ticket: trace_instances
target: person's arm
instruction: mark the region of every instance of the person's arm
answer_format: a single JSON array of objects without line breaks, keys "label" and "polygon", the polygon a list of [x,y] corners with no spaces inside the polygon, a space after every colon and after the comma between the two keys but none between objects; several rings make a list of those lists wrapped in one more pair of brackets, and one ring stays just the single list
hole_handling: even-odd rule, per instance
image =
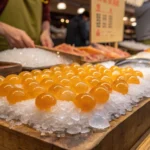
[{"label": "person's arm", "polygon": [[28,48],[31,47],[29,48],[33,48],[35,47],[34,42],[26,33],[27,32],[25,32],[21,30],[6,24],[2,22],[0,22],[0,35],[4,37],[8,42],[8,44],[9,44],[11,48],[26,48],[24,47]]},{"label": "person's arm", "polygon": [[42,24],[42,28],[41,37],[40,37],[42,45],[48,47],[49,48],[53,47],[53,43],[51,38],[50,31],[50,0],[49,1],[47,4],[44,4],[43,2],[43,15],[42,22],[43,20]]}]

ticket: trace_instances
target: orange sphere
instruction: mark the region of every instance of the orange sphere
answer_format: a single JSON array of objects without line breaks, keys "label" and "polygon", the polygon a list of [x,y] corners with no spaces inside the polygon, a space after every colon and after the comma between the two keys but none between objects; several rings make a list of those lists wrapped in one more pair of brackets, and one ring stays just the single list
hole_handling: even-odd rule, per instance
[{"label": "orange sphere", "polygon": [[106,82],[102,82],[100,83],[96,86],[101,86],[105,88],[110,92],[112,92],[112,85],[110,83]]},{"label": "orange sphere", "polygon": [[98,79],[94,78],[90,80],[89,79],[88,84],[92,87],[93,87],[99,84],[100,83]]},{"label": "orange sphere", "polygon": [[44,79],[49,78],[50,78],[50,75],[48,74],[39,74],[36,79],[39,83]]},{"label": "orange sphere", "polygon": [[101,77],[100,82],[107,82],[111,84],[112,84],[112,79],[109,77],[104,75],[103,77],[102,75],[102,79]]},{"label": "orange sphere", "polygon": [[64,89],[66,88],[62,89],[58,92],[55,94],[57,98],[57,99],[67,101],[73,101],[75,99],[76,95],[72,90],[68,89]]},{"label": "orange sphere", "polygon": [[7,96],[11,90],[13,90],[15,88],[12,84],[6,83],[4,83],[0,85],[0,96]]},{"label": "orange sphere", "polygon": [[57,84],[55,84],[51,86],[48,90],[49,93],[53,95],[54,95],[60,91],[61,90],[65,88],[66,89],[64,86]]},{"label": "orange sphere", "polygon": [[117,70],[114,70],[112,73],[112,79],[113,81],[116,80],[117,77],[121,75],[121,72]]},{"label": "orange sphere", "polygon": [[76,84],[76,83],[81,81],[82,80],[78,77],[80,76],[75,76],[75,75],[71,77],[70,80],[72,85]]},{"label": "orange sphere", "polygon": [[33,88],[29,93],[32,98],[34,98],[43,93],[47,91],[42,87],[40,86],[37,86]]},{"label": "orange sphere", "polygon": [[73,85],[73,87],[74,91],[79,94],[88,92],[89,88],[89,86],[85,83],[83,82],[79,82]]},{"label": "orange sphere", "polygon": [[88,83],[90,82],[88,81],[90,81],[95,78],[92,76],[86,76],[84,79],[85,82]]},{"label": "orange sphere", "polygon": [[35,101],[35,105],[36,105],[38,109],[42,110],[47,111],[51,109],[51,107],[55,105],[57,101],[56,100],[51,94],[47,93],[43,93],[41,94],[37,97]]},{"label": "orange sphere", "polygon": [[51,67],[50,70],[50,71],[54,72],[52,71],[60,71],[61,69],[61,67],[57,66],[53,66],[55,67]]},{"label": "orange sphere", "polygon": [[26,71],[22,72],[19,74],[19,77],[23,79],[28,77],[32,77],[32,74],[30,72]]},{"label": "orange sphere", "polygon": [[24,89],[27,91],[31,91],[32,90],[36,87],[39,86],[39,83],[35,81],[33,81],[24,85]]},{"label": "orange sphere", "polygon": [[138,77],[144,78],[142,77],[144,76],[142,72],[138,71],[135,71],[134,74],[135,75]]},{"label": "orange sphere", "polygon": [[74,101],[73,101],[76,106],[76,107],[80,108],[83,112],[89,112],[94,109],[95,105],[96,105],[96,101],[95,101],[94,97],[90,96],[92,95],[86,94],[79,94],[75,99]]},{"label": "orange sphere", "polygon": [[90,93],[95,99],[97,103],[101,104],[106,103],[109,99],[109,90],[108,92],[107,88],[105,88],[102,86],[98,86],[94,87],[93,89],[91,89]]},{"label": "orange sphere", "polygon": [[113,90],[114,90],[124,95],[128,93],[128,84],[124,81],[115,81],[112,86]]},{"label": "orange sphere", "polygon": [[42,74],[42,71],[41,70],[35,70],[31,71],[31,72],[33,76],[39,76],[37,75]]},{"label": "orange sphere", "polygon": [[75,75],[73,72],[69,72],[65,74],[64,77],[67,77],[65,78],[69,79]]},{"label": "orange sphere", "polygon": [[15,103],[20,102],[28,99],[28,97],[25,92],[21,89],[17,88],[15,88],[11,91],[10,91],[9,95],[7,97],[8,102],[11,104],[17,104]]},{"label": "orange sphere", "polygon": [[5,78],[2,76],[0,76],[0,86],[2,84]]},{"label": "orange sphere", "polygon": [[103,71],[103,75],[111,77],[112,76],[112,72],[108,69],[106,69]]},{"label": "orange sphere", "polygon": [[31,77],[29,77],[24,79],[23,78],[22,83],[24,86],[30,83],[35,81],[35,79]]},{"label": "orange sphere", "polygon": [[65,79],[60,80],[59,84],[65,87],[67,87],[71,85],[70,80],[68,79],[63,78]]},{"label": "orange sphere", "polygon": [[96,71],[97,72],[93,72],[92,75],[94,78],[101,79],[102,75],[102,74]]},{"label": "orange sphere", "polygon": [[45,69],[41,72],[44,74],[48,74],[51,75],[52,73],[53,72],[49,69]]},{"label": "orange sphere", "polygon": [[20,84],[21,82],[20,77],[14,74],[10,75],[9,75],[5,78],[4,82],[6,83],[15,84]]},{"label": "orange sphere", "polygon": [[52,79],[48,78],[44,79],[40,82],[40,85],[46,89],[47,89],[53,85],[54,83],[54,81]]},{"label": "orange sphere", "polygon": [[130,76],[127,81],[128,84],[140,84],[140,82],[138,78],[136,77],[138,76]]},{"label": "orange sphere", "polygon": [[87,75],[85,71],[80,71],[79,73],[78,71],[78,76],[83,80]]}]

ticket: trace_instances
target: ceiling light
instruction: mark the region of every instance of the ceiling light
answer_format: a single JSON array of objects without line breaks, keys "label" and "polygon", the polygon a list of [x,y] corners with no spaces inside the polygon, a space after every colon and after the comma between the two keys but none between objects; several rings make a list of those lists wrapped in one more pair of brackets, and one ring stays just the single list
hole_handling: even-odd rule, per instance
[{"label": "ceiling light", "polygon": [[65,10],[67,8],[66,3],[63,2],[59,2],[57,5],[57,9],[61,10]]},{"label": "ceiling light", "polygon": [[128,17],[123,17],[123,21],[127,21],[128,19]]},{"label": "ceiling light", "polygon": [[62,17],[60,20],[61,23],[64,23],[65,21],[64,17],[63,19]]},{"label": "ceiling light", "polygon": [[85,10],[85,8],[81,7],[79,8],[78,8],[77,12],[78,14],[82,14]]},{"label": "ceiling light", "polygon": [[69,20],[67,18],[66,21],[67,25],[69,22]]},{"label": "ceiling light", "polygon": [[136,21],[135,23],[134,21],[131,25],[134,27],[137,25]]},{"label": "ceiling light", "polygon": [[130,18],[130,20],[131,22],[135,22],[137,20],[135,19],[137,18],[134,17]]}]

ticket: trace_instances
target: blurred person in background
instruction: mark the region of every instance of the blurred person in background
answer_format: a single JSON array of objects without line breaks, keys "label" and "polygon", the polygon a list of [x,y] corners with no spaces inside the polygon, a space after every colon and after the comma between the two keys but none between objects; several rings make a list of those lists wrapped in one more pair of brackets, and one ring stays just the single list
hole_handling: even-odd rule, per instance
[{"label": "blurred person in background", "polygon": [[53,43],[50,36],[50,0],[0,0],[0,50],[4,50],[10,48],[15,48],[13,47],[20,48],[34,48],[36,43],[37,45],[41,44],[44,46],[49,47],[49,48],[53,46]]},{"label": "blurred person in background", "polygon": [[149,44],[150,46],[150,0],[145,0],[143,5],[140,7],[136,9],[136,14],[135,12],[137,21],[136,32],[137,40],[145,44]]},{"label": "blurred person in background", "polygon": [[66,43],[69,44],[77,46],[86,46],[86,42],[88,41],[89,37],[89,13],[90,12],[86,11],[81,15],[75,16],[70,22],[67,27]]}]

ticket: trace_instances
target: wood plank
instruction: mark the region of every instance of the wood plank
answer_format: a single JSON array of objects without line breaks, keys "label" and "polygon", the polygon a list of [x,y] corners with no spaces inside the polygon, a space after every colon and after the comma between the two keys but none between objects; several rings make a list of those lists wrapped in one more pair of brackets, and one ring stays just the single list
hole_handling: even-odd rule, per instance
[{"label": "wood plank", "polygon": [[133,150],[150,150],[150,129],[140,138],[139,142],[138,140],[137,143],[130,149]]},{"label": "wood plank", "polygon": [[72,136],[71,135],[67,135],[63,138],[59,138],[54,135],[52,135],[48,137],[41,137],[39,132],[35,131],[35,130],[23,125],[21,126],[17,126],[10,128],[9,123],[3,120],[0,120],[0,133],[3,132],[3,133],[0,137],[1,138],[3,142],[0,143],[1,148],[2,146],[6,147],[6,150],[8,150],[12,148],[14,150],[54,150],[66,149],[71,150],[87,150],[92,149],[97,150],[101,149],[102,150],[129,150],[140,138],[150,127],[150,121],[149,112],[150,104],[150,100],[146,100],[141,102],[138,106],[134,108],[132,112],[128,112],[126,115],[119,118],[111,122],[111,127],[104,131],[101,131],[93,133],[92,132],[88,134],[80,134]]}]

